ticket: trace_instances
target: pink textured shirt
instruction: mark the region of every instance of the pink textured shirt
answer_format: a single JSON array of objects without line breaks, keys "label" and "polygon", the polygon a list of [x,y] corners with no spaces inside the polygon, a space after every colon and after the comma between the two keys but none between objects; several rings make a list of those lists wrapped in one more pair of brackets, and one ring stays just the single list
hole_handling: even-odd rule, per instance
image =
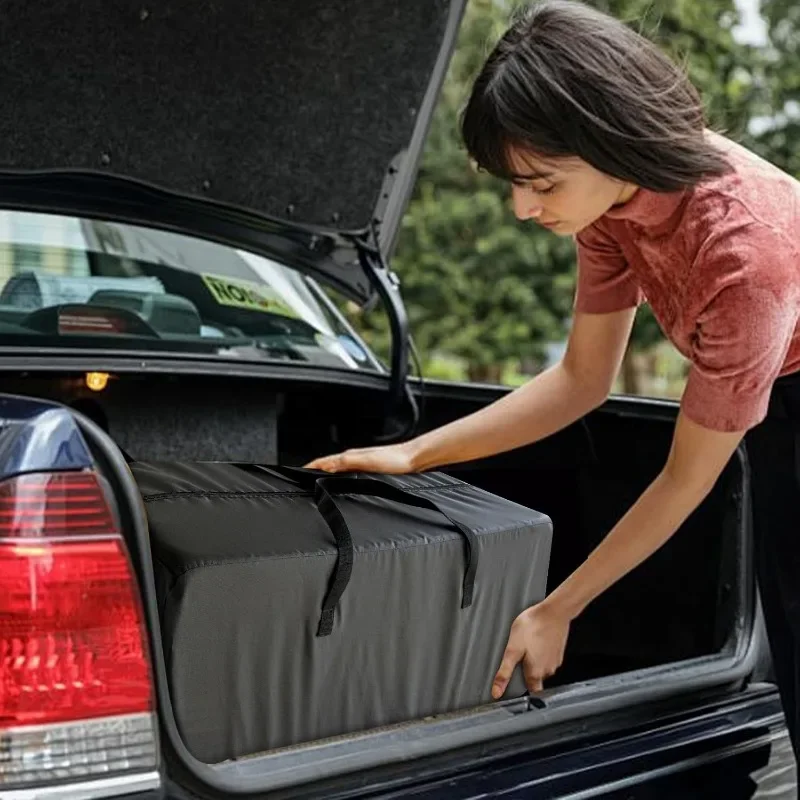
[{"label": "pink textured shirt", "polygon": [[685,414],[699,424],[719,431],[744,431],[764,419],[772,386],[777,377],[800,370],[800,183],[750,152],[724,138],[714,135],[736,170],[679,193],[655,193],[641,188],[628,203],[614,208],[577,235],[578,273],[575,309],[586,313],[606,313],[648,302],[667,338],[692,362],[681,405]]}]

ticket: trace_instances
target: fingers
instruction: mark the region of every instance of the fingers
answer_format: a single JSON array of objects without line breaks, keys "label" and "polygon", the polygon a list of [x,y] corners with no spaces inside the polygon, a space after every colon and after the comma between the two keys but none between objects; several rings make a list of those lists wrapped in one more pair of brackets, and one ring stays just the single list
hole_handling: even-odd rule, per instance
[{"label": "fingers", "polygon": [[333,457],[322,457],[305,464],[303,468],[315,470],[334,471],[330,469],[330,464]]},{"label": "fingers", "polygon": [[544,668],[533,659],[526,650],[523,637],[513,628],[499,669],[494,680],[492,690],[492,697],[496,700],[501,698],[507,687],[516,666],[521,662],[526,686],[530,693],[537,693],[543,691],[544,680],[553,674],[554,670]]},{"label": "fingers", "polygon": [[550,675],[542,674],[542,670],[535,665],[532,660],[526,657],[523,661],[523,671],[526,687],[530,693],[537,693],[543,691],[543,680]]},{"label": "fingers", "polygon": [[342,453],[323,457],[316,459],[306,464],[304,468],[324,471],[334,473],[347,471],[347,463],[348,453]]},{"label": "fingers", "polygon": [[513,632],[507,646],[499,669],[495,676],[492,688],[492,697],[496,700],[501,698],[505,691],[515,668],[522,659],[524,651],[514,641]]},{"label": "fingers", "polygon": [[315,469],[333,473],[361,471],[366,472],[374,471],[380,472],[381,463],[376,454],[381,451],[367,448],[365,449],[352,449],[345,452],[316,459],[304,467],[308,469]]},{"label": "fingers", "polygon": [[[520,659],[516,659],[509,669],[506,665],[505,657],[503,663],[494,680],[492,691],[492,697],[496,700],[501,698],[505,691],[515,668]],[[536,693],[543,691],[545,675],[541,675],[537,670],[525,668],[524,673],[526,686],[529,692]]]}]

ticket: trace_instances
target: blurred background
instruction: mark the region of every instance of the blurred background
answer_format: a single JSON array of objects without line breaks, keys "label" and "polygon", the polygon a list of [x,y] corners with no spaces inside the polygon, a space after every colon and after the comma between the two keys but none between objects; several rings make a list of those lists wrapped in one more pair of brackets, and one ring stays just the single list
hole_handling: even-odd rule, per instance
[{"label": "blurred background", "polygon": [[[518,3],[507,0],[470,0],[451,67],[432,126],[412,201],[406,214],[392,264],[400,279],[425,378],[519,385],[560,357],[569,327],[575,274],[575,254],[573,240],[559,238],[532,223],[519,223],[513,215],[508,185],[471,169],[459,136],[458,119],[473,79]],[[692,81],[704,97],[711,125],[800,179],[800,2],[791,0],[590,0],[590,4],[623,20],[659,44],[685,66]],[[629,394],[662,397],[680,397],[688,364],[665,340],[647,306],[641,307],[616,390]],[[382,357],[388,356],[389,335],[385,315],[379,310],[360,312],[348,307],[348,317]]]}]

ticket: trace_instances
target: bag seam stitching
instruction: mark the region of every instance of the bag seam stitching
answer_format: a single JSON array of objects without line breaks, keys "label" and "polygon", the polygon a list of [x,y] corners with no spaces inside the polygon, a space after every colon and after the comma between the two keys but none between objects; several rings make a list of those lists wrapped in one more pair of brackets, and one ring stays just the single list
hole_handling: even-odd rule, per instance
[{"label": "bag seam stitching", "polygon": [[[312,493],[300,490],[247,491],[186,490],[152,494],[142,494],[144,502],[155,502],[168,499],[178,499],[184,497],[226,497],[233,498],[291,496],[313,497]],[[401,491],[413,494],[435,492],[447,489],[464,488],[464,484],[455,483],[429,487],[402,488]],[[351,492],[337,492],[336,497],[370,497],[374,495],[364,494],[357,491]]]},{"label": "bag seam stitching", "polygon": [[[274,561],[309,558],[329,558],[337,555],[336,550],[325,553],[308,553],[277,555],[251,556],[244,558],[224,559],[216,559],[196,561],[186,565],[179,571],[174,571],[161,559],[161,563],[177,578],[197,569],[208,567]],[[406,550],[463,540],[460,535],[455,534],[435,542],[410,543],[398,546],[393,545],[374,547],[353,551],[362,554]],[[539,528],[545,526],[549,527],[549,524],[543,521],[536,522],[530,521],[511,528],[478,529],[473,531],[478,535],[483,536],[518,533],[530,527]]]}]

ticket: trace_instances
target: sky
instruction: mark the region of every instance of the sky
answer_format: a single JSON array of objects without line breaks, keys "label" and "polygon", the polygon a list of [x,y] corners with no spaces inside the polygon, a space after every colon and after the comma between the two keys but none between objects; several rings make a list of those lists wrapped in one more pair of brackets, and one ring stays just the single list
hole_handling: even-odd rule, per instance
[{"label": "sky", "polygon": [[[767,40],[767,27],[759,12],[760,0],[734,0],[740,12],[741,24],[735,28],[733,32],[736,39],[744,43],[756,45],[764,45]],[[789,101],[781,114],[774,119],[762,117],[752,119],[750,123],[750,129],[752,133],[757,134],[775,125],[780,125],[788,118],[795,118],[800,117],[800,103]]]},{"label": "sky", "polygon": [[734,30],[734,35],[740,42],[756,45],[762,45],[766,43],[766,35],[767,31],[766,24],[759,14],[760,0],[734,0],[740,12],[741,22]]}]

